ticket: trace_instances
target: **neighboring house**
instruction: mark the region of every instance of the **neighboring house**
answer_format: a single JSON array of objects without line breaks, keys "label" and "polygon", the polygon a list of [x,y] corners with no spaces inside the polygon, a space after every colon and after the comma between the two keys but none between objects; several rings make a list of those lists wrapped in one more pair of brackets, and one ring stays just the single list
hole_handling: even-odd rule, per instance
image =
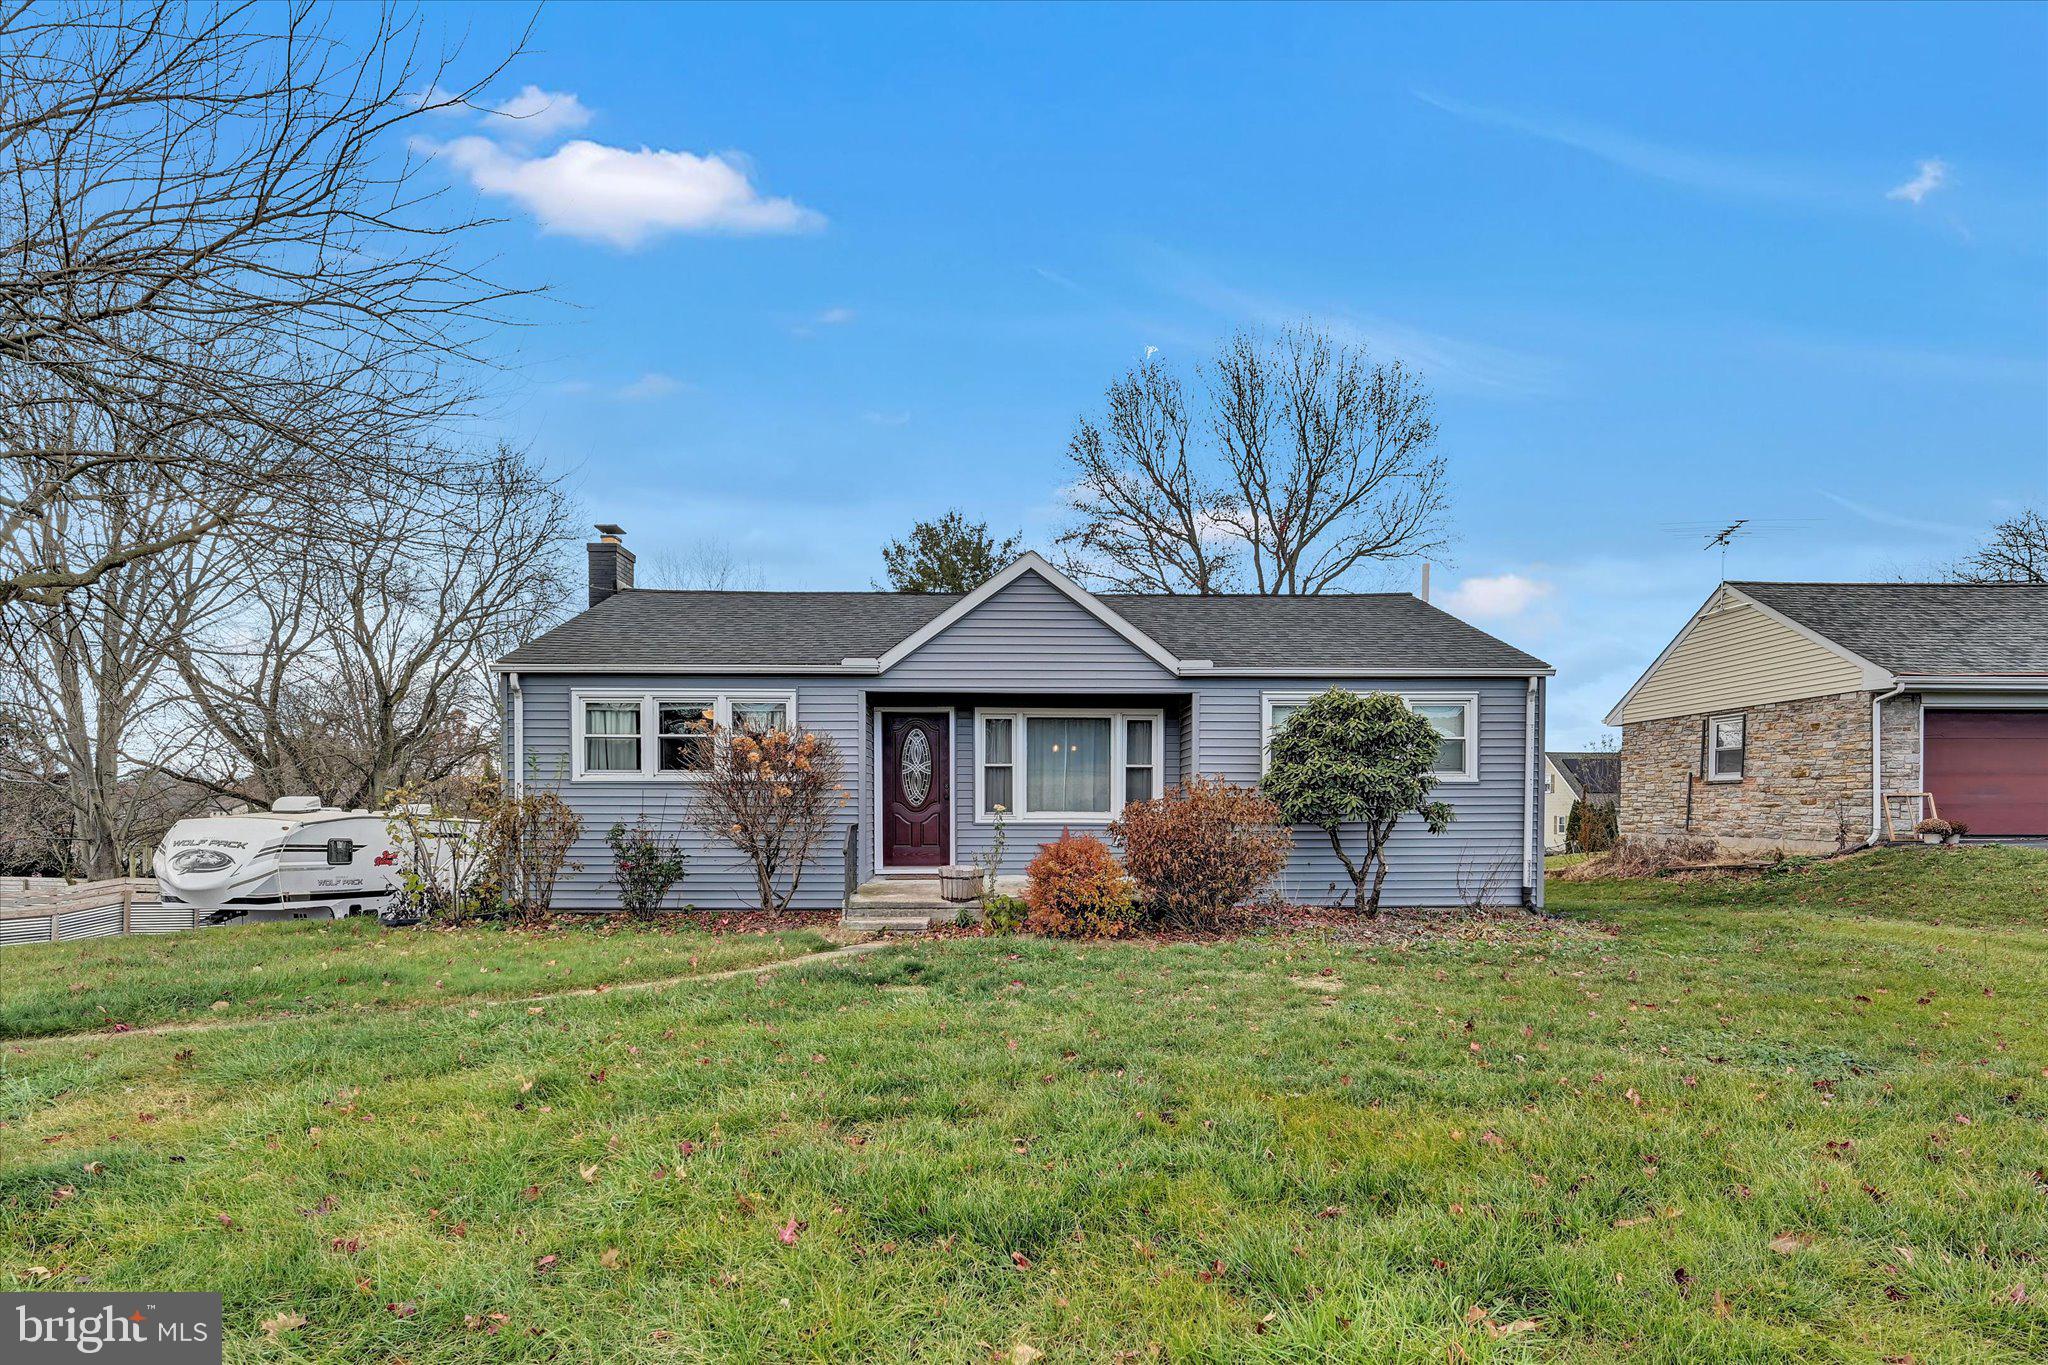
[{"label": "neighboring house", "polygon": [[2048,586],[1731,582],[1719,587],[1606,718],[1623,729],[1621,830],[1628,835],[1705,835],[1738,847],[1837,848],[1883,835],[1883,807],[1890,803],[1894,826],[1911,829],[1922,803],[1886,794],[1930,792],[1944,818],[1966,821],[1975,836],[2048,836]]},{"label": "neighboring house", "polygon": [[1545,755],[1544,844],[1547,853],[1565,852],[1568,844],[1568,819],[1574,802],[1585,800],[1594,805],[1609,806],[1618,804],[1620,787],[1620,755],[1610,751],[1586,751],[1582,752],[1550,752]]},{"label": "neighboring house", "polygon": [[[566,908],[615,907],[618,895],[603,837],[613,822],[649,818],[683,842],[691,860],[677,899],[708,908],[749,905],[754,887],[737,854],[684,827],[693,776],[709,742],[697,716],[799,726],[832,739],[845,761],[848,791],[839,833],[803,878],[799,907],[837,908],[852,885],[982,860],[997,837],[996,805],[1006,806],[1001,874],[1016,876],[1061,828],[1100,833],[1128,801],[1149,798],[1199,772],[1250,785],[1260,778],[1266,733],[1303,701],[1332,685],[1401,694],[1444,734],[1441,796],[1457,813],[1449,832],[1435,837],[1410,819],[1393,836],[1386,904],[1456,905],[1464,888],[1486,882],[1540,904],[1540,762],[1546,664],[1405,593],[1302,597],[1093,595],[1030,553],[970,593],[662,591],[631,588],[632,556],[607,529],[590,547],[590,608],[498,661],[510,774],[559,791],[585,822],[557,899]],[[1280,889],[1295,900],[1333,903],[1350,885],[1320,831],[1301,831]]]}]

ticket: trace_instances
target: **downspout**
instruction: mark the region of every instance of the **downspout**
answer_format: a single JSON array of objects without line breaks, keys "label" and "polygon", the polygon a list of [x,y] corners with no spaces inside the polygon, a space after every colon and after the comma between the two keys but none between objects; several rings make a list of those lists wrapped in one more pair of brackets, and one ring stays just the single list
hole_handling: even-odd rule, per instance
[{"label": "downspout", "polygon": [[1527,680],[1525,699],[1525,752],[1524,819],[1522,857],[1522,902],[1525,908],[1535,908],[1536,903],[1532,847],[1539,816],[1535,815],[1537,724],[1538,677],[1532,674]]},{"label": "downspout", "polygon": [[1884,821],[1884,802],[1882,776],[1881,708],[1883,703],[1905,691],[1904,682],[1896,682],[1889,691],[1873,694],[1871,711],[1872,795],[1871,829],[1864,846],[1871,847],[1879,842]]},{"label": "downspout", "polygon": [[512,750],[507,777],[508,788],[515,794],[523,794],[524,781],[523,762],[524,750],[523,693],[518,672],[514,671],[506,674],[512,706],[511,727]]}]

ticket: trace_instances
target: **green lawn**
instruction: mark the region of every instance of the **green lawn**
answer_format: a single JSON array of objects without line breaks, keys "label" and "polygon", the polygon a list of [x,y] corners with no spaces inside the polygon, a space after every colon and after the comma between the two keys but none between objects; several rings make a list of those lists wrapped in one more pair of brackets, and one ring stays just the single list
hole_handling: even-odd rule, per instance
[{"label": "green lawn", "polygon": [[[172,1036],[107,1035],[0,1048],[0,1285],[220,1289],[233,1360],[1015,1360],[1255,1360],[2039,1361],[2048,1355],[2048,923],[2048,855],[1908,850],[1734,884],[1552,885],[1561,923],[1491,922],[1421,939],[1308,937],[1166,947],[953,939],[657,993],[351,1014]],[[557,941],[504,938],[504,956],[555,952]]]},{"label": "green lawn", "polygon": [[0,948],[0,1040],[86,1030],[106,1030],[196,1019],[232,1019],[485,997],[505,998],[750,966],[831,946],[823,932],[802,930],[762,935],[643,928],[629,923],[528,929],[485,927],[390,932],[368,916],[339,921],[315,920],[208,928],[168,935],[136,935]]}]

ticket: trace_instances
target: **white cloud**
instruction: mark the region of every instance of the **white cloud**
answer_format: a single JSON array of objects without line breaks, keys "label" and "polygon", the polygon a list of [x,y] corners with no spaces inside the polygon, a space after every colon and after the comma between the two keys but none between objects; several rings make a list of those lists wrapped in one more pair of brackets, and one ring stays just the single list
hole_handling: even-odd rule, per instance
[{"label": "white cloud", "polygon": [[763,197],[740,164],[724,155],[613,147],[579,138],[545,155],[532,155],[481,136],[467,136],[431,147],[467,176],[481,192],[512,199],[533,215],[546,231],[631,249],[667,232],[746,235],[807,232],[823,227],[825,217],[784,197]]},{"label": "white cloud", "polygon": [[844,307],[833,307],[825,310],[819,314],[816,320],[819,325],[832,326],[849,324],[855,320],[857,315],[854,309]]},{"label": "white cloud", "polygon": [[1886,195],[1888,199],[1902,201],[1918,205],[1929,195],[1947,183],[1949,174],[1949,166],[1938,158],[1919,161],[1917,174],[1911,179],[1889,190]]},{"label": "white cloud", "polygon": [[1465,579],[1442,597],[1441,604],[1452,613],[1461,617],[1499,620],[1520,616],[1537,602],[1552,595],[1552,584],[1512,573],[1491,576],[1479,576]]},{"label": "white cloud", "polygon": [[545,139],[584,127],[592,120],[592,112],[574,93],[548,91],[529,83],[509,99],[493,107],[491,120],[494,130],[511,133],[524,138]]},{"label": "white cloud", "polygon": [[617,395],[622,399],[636,401],[653,399],[668,396],[681,390],[684,386],[672,376],[657,372],[647,372],[620,388]]},{"label": "white cloud", "polygon": [[1567,118],[1539,117],[1473,104],[1416,89],[1413,94],[1420,101],[1453,116],[1562,145],[1636,173],[1702,191],[1796,202],[1816,201],[1827,197],[1818,185],[1773,168],[1653,142],[1625,132]]},{"label": "white cloud", "polygon": [[880,411],[876,410],[863,413],[863,420],[873,425],[888,427],[901,427],[907,425],[912,418],[908,411]]}]

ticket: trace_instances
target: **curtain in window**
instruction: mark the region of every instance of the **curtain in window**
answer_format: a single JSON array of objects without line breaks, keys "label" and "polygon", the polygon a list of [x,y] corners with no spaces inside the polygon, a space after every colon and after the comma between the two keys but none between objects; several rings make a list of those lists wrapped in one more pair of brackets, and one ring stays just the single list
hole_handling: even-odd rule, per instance
[{"label": "curtain in window", "polygon": [[1467,746],[1466,725],[1467,709],[1461,704],[1422,704],[1415,710],[1429,720],[1440,736],[1435,771],[1442,773],[1463,773],[1466,768]]},{"label": "curtain in window", "polygon": [[1029,810],[1058,813],[1107,812],[1111,809],[1111,777],[1112,727],[1108,717],[1033,717],[1028,720],[1026,735],[1027,803]]},{"label": "curtain in window", "polygon": [[634,702],[601,702],[587,704],[585,714],[586,771],[598,772],[638,771],[640,767],[639,735],[641,714],[639,704]]}]

